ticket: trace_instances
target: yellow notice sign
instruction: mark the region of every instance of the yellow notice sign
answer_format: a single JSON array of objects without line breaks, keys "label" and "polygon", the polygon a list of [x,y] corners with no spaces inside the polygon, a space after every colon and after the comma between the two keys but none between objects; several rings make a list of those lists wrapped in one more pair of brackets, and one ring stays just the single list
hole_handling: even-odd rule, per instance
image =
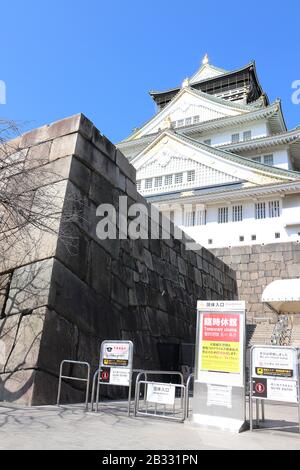
[{"label": "yellow notice sign", "polygon": [[201,370],[215,372],[240,373],[240,319],[238,314],[231,313],[233,314],[204,314],[203,317],[202,331],[201,352]]},{"label": "yellow notice sign", "polygon": [[240,373],[240,344],[233,342],[228,343],[224,342],[220,342],[202,341],[201,370],[217,372],[236,373]]}]

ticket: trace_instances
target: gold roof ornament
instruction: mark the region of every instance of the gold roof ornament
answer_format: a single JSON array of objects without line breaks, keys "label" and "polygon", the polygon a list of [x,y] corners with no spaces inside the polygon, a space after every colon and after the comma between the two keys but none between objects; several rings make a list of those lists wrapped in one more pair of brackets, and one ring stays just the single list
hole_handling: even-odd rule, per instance
[{"label": "gold roof ornament", "polygon": [[163,122],[162,129],[171,129],[172,127],[172,121],[170,115],[166,117]]},{"label": "gold roof ornament", "polygon": [[202,63],[204,66],[209,64],[209,58],[207,53],[206,53],[202,61]]},{"label": "gold roof ornament", "polygon": [[185,88],[189,87],[190,81],[189,83],[189,79],[188,77],[184,79],[182,84],[182,88]]}]

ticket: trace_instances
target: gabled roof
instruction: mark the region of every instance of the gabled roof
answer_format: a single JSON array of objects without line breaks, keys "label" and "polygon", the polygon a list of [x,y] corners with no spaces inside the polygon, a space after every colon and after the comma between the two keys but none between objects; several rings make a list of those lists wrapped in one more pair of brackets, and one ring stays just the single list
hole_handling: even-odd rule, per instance
[{"label": "gabled roof", "polygon": [[219,68],[209,63],[207,55],[206,55],[199,70],[189,79],[190,84],[198,83],[199,81],[208,80],[208,79],[223,75],[227,73],[228,73],[228,71],[224,69]]},{"label": "gabled roof", "polygon": [[[205,132],[216,131],[223,128],[233,127],[238,125],[242,125],[248,122],[251,122],[262,119],[269,119],[270,127],[274,134],[279,133],[286,133],[286,126],[283,115],[280,101],[275,101],[273,104],[265,108],[259,109],[252,109],[247,113],[212,120],[198,124],[177,129],[178,134],[189,136],[191,139],[194,136]],[[159,132],[157,132],[134,140],[130,138],[116,145],[126,154],[126,149],[135,149],[140,151],[156,138]],[[250,140],[247,144],[250,144]]]},{"label": "gabled roof", "polygon": [[208,146],[192,139],[169,130],[163,132],[138,155],[131,162],[138,171],[143,166],[151,149],[156,146],[159,142],[167,137],[172,140],[184,144],[197,150],[202,150],[204,154],[217,158],[217,160],[228,163],[232,163],[235,169],[240,169],[241,175],[241,180],[248,180],[245,176],[246,173],[249,177],[249,181],[255,184],[264,184],[260,181],[265,178],[266,182],[291,181],[300,180],[300,173],[269,166],[220,149]]},{"label": "gabled roof", "polygon": [[[151,123],[168,116],[172,108],[177,101],[185,94],[189,94],[203,101],[209,107],[210,104],[218,105],[222,109],[224,110],[224,114],[229,111],[234,111],[238,114],[244,114],[249,113],[253,111],[253,107],[249,107],[249,105],[233,102],[216,97],[200,91],[201,90],[195,90],[190,87],[186,87],[181,89],[171,102],[158,113],[144,124],[143,126],[122,142],[125,142],[138,139],[140,135]],[[222,119],[227,117],[225,114]],[[151,132],[151,128],[148,133],[149,135]]]},{"label": "gabled roof", "polygon": [[[223,69],[219,69],[211,65],[209,66],[215,68],[215,69],[223,72],[216,76],[197,81],[197,82],[193,81],[192,85],[195,86],[199,84],[209,82],[218,78],[225,78],[239,73],[248,71],[252,70],[258,87],[262,95],[263,94],[263,90],[259,82],[256,69],[256,65],[255,61],[251,61],[250,63],[243,67],[232,71],[226,71]],[[180,89],[180,87],[176,87],[162,91],[150,91],[149,93],[154,99],[160,95],[169,94],[169,93],[178,92]],[[197,72],[191,78],[192,81],[197,75],[197,73],[201,71],[201,69]]]}]

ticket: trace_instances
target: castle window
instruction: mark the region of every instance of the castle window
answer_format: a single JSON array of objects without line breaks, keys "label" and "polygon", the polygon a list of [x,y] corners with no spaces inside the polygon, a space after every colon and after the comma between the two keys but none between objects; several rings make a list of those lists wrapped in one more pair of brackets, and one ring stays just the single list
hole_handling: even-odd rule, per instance
[{"label": "castle window", "polygon": [[269,204],[269,217],[272,218],[280,217],[280,201],[270,201]]},{"label": "castle window", "polygon": [[173,175],[168,175],[166,176],[165,177],[165,185],[167,186],[171,186],[173,183]]},{"label": "castle window", "polygon": [[240,139],[240,134],[238,133],[236,133],[232,135],[232,143],[239,143]]},{"label": "castle window", "polygon": [[150,179],[146,179],[145,184],[145,189],[151,189],[153,185],[153,180],[151,177]]},{"label": "castle window", "polygon": [[245,131],[243,134],[243,140],[246,141],[250,141],[252,138],[252,131]]},{"label": "castle window", "polygon": [[195,124],[199,123],[200,119],[200,116],[198,115],[196,116],[194,116],[193,119],[193,123]]},{"label": "castle window", "polygon": [[175,184],[182,184],[183,182],[183,173],[179,173],[175,175]]},{"label": "castle window", "polygon": [[252,235],[251,238],[252,241],[256,241],[257,240],[257,236],[256,235]]},{"label": "castle window", "polygon": [[206,225],[207,211],[205,210],[198,210],[196,214],[196,225],[198,226],[202,226]]},{"label": "castle window", "polygon": [[213,244],[213,240],[211,239],[208,240],[208,245],[212,245]]},{"label": "castle window", "polygon": [[243,207],[242,205],[232,206],[232,221],[235,222],[239,222],[243,220]]},{"label": "castle window", "polygon": [[206,139],[208,140],[204,140],[203,143],[206,145],[211,146],[211,139]]},{"label": "castle window", "polygon": [[141,189],[141,180],[138,180],[136,184],[137,184],[137,190],[140,191]]},{"label": "castle window", "polygon": [[240,236],[239,239],[240,242],[244,242],[245,239],[244,236]]},{"label": "castle window", "polygon": [[274,166],[274,158],[273,154],[269,154],[271,155],[265,155],[264,158],[264,163],[265,165]]},{"label": "castle window", "polygon": [[184,120],[178,120],[177,123],[177,127],[183,127],[184,125]]},{"label": "castle window", "polygon": [[185,121],[185,125],[188,126],[192,124],[192,118],[187,118]]},{"label": "castle window", "polygon": [[275,233],[275,239],[280,239],[281,238],[281,234],[278,232],[279,233]]},{"label": "castle window", "polygon": [[186,227],[190,227],[195,226],[196,222],[196,212],[194,211],[190,211],[192,212],[186,212],[185,217],[185,225]]},{"label": "castle window", "polygon": [[221,224],[228,223],[228,207],[223,207],[218,209],[218,223]]},{"label": "castle window", "polygon": [[190,170],[192,171],[188,171],[187,174],[187,181],[190,182],[194,182],[195,180],[195,170]]},{"label": "castle window", "polygon": [[157,187],[161,187],[163,182],[163,181],[162,177],[158,177],[156,178],[155,179],[155,185],[156,189]]},{"label": "castle window", "polygon": [[256,156],[258,157],[254,157],[251,159],[255,162],[261,163],[261,156]]},{"label": "castle window", "polygon": [[255,219],[259,220],[261,219],[265,219],[266,217],[266,204],[265,202],[255,203]]}]

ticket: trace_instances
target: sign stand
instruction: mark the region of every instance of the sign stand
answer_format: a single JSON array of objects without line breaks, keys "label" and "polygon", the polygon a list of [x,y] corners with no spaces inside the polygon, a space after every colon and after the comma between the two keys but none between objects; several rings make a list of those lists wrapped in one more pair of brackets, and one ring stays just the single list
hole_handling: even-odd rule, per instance
[{"label": "sign stand", "polygon": [[241,432],[246,427],[245,373],[245,302],[225,301],[198,301],[196,352],[196,363],[193,406],[193,423],[204,426],[210,426],[234,432]]},{"label": "sign stand", "polygon": [[[260,400],[262,404],[267,401],[273,401],[285,403],[294,403],[298,405],[298,411],[299,433],[300,431],[300,390],[299,369],[298,356],[299,352],[297,348],[285,346],[256,346],[251,347],[250,370],[250,401],[249,405],[250,411],[250,430],[253,431],[253,403],[256,402],[256,410]],[[256,424],[259,428],[259,417],[256,413]]]},{"label": "sign stand", "polygon": [[99,406],[99,399],[100,385],[129,387],[128,400],[128,416],[130,416],[130,408],[132,388],[133,362],[133,343],[130,341],[104,341],[101,346],[100,353],[100,365],[97,377],[96,408],[97,413],[98,412]]}]

